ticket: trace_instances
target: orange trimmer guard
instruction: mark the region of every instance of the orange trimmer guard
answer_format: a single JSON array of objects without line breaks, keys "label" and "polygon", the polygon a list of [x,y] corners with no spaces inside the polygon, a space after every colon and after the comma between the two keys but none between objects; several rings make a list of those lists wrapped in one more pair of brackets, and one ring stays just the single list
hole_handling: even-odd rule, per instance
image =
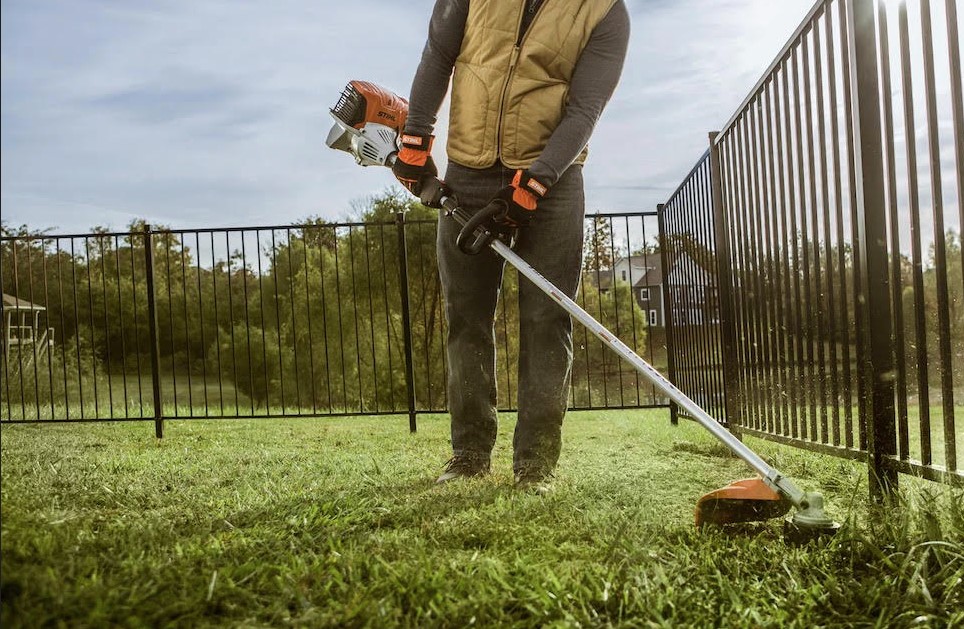
[{"label": "orange trimmer guard", "polygon": [[695,513],[695,524],[699,529],[706,524],[722,525],[726,524],[766,520],[783,516],[788,512],[792,504],[777,492],[766,485],[760,477],[736,481],[725,487],[713,491],[701,497],[697,503]]}]

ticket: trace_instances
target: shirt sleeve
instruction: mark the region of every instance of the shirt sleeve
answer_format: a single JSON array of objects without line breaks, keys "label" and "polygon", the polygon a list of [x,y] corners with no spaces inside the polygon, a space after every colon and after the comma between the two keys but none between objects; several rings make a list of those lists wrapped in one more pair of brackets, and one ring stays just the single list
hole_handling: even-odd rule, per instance
[{"label": "shirt sleeve", "polygon": [[548,185],[554,184],[586,146],[597,122],[614,91],[619,80],[627,51],[630,31],[629,15],[623,0],[618,0],[595,28],[577,63],[570,83],[569,98],[562,120],[552,134],[544,150],[528,170],[531,174]]},{"label": "shirt sleeve", "polygon": [[408,118],[405,127],[405,132],[419,134],[431,134],[434,129],[438,112],[447,93],[453,69],[461,48],[469,6],[469,0],[437,0],[430,20],[428,37],[410,91]]}]

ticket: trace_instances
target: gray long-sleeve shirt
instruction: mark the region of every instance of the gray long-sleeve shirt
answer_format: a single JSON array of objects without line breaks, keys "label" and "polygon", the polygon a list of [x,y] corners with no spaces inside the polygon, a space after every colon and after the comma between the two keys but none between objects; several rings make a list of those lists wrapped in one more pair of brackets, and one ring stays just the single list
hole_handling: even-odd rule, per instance
[{"label": "gray long-sleeve shirt", "polygon": [[[569,98],[563,117],[541,154],[529,169],[534,176],[551,186],[571,164],[587,144],[594,128],[619,79],[627,49],[630,29],[628,13],[623,0],[617,0],[614,6],[595,28],[575,67],[568,94]],[[428,134],[433,132],[437,113],[448,91],[450,78],[461,47],[470,0],[437,0],[431,18],[428,37],[411,89],[406,131],[411,133]]]}]

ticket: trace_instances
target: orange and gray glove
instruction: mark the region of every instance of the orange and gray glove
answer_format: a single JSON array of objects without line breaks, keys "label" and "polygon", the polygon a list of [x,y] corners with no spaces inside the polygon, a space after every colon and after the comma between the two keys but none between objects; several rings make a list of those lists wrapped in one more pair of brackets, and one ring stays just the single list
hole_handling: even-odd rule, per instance
[{"label": "orange and gray glove", "polygon": [[515,175],[510,185],[499,191],[496,196],[483,211],[485,213],[496,205],[504,206],[504,210],[500,212],[492,212],[492,222],[496,228],[504,231],[528,226],[536,212],[539,200],[546,196],[549,190],[548,186],[536,179],[526,170],[521,169],[516,171]]},{"label": "orange and gray glove", "polygon": [[437,177],[438,171],[431,155],[431,151],[435,136],[403,133],[401,137],[401,148],[392,167],[393,173],[402,185],[416,196],[420,196],[422,188],[426,180]]}]

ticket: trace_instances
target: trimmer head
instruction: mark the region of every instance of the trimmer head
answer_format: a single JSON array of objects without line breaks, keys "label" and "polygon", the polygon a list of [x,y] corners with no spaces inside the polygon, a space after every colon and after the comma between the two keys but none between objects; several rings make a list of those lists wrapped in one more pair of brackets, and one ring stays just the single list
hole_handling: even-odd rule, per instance
[{"label": "trimmer head", "polygon": [[793,505],[765,483],[760,477],[736,481],[725,487],[718,489],[703,496],[698,500],[695,513],[695,521],[698,528],[708,524],[719,525],[767,520],[785,515]]},{"label": "trimmer head", "polygon": [[[751,478],[738,481],[709,493],[700,498],[697,504],[695,515],[696,524],[698,528],[707,524],[720,525],[767,520],[784,516],[793,506],[792,502],[770,487],[760,478]],[[801,544],[826,536],[832,536],[840,529],[840,525],[829,518],[823,510],[823,497],[820,493],[810,492],[803,495],[799,509],[784,523],[784,537],[790,544]]]},{"label": "trimmer head", "polygon": [[839,531],[841,525],[831,520],[825,513],[823,509],[823,498],[821,494],[814,492],[805,493],[804,501],[807,506],[795,512],[792,518],[786,521],[784,527],[784,536],[787,541],[793,544],[801,544],[824,537],[833,536]]}]

